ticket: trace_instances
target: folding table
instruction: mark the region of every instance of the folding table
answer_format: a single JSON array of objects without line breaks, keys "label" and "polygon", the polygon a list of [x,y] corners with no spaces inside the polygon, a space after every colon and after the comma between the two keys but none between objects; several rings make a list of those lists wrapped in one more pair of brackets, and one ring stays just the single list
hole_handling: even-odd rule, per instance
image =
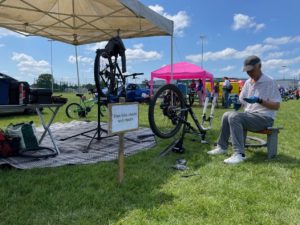
[{"label": "folding table", "polygon": [[[64,105],[64,103],[56,103],[52,104],[36,104],[16,105],[0,105],[0,113],[1,111],[3,112],[7,111],[7,112],[15,110],[20,111],[27,109],[31,109],[36,110],[38,116],[44,129],[44,131],[39,140],[39,144],[42,142],[46,134],[48,133],[51,141],[52,141],[54,147],[57,154],[60,154],[60,151],[58,147],[51,131],[50,127],[60,107]],[[41,108],[48,108],[52,113],[52,114],[47,124],[44,117],[44,116],[41,112]]]}]

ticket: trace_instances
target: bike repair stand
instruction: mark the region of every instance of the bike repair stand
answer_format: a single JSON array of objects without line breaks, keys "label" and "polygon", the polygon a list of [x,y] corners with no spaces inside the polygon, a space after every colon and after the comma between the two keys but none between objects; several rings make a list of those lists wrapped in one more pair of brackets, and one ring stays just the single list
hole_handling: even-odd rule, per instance
[{"label": "bike repair stand", "polygon": [[[172,150],[173,152],[180,153],[184,153],[185,149],[183,146],[183,142],[185,134],[188,133],[194,133],[199,134],[199,132],[194,128],[191,125],[188,121],[185,121],[184,124],[180,139],[178,140],[173,141],[164,151],[160,153],[160,156],[164,156]],[[210,117],[208,118],[206,118],[206,113],[209,100],[209,99],[207,96],[206,98],[203,110],[202,119],[202,125],[207,121],[209,122],[209,126],[208,129],[210,129],[212,123],[214,110],[215,108],[216,99],[214,97],[213,102],[211,108]],[[203,144],[207,144],[208,143],[205,139],[206,132],[200,132],[201,143]],[[195,139],[192,140],[195,141]]]},{"label": "bike repair stand", "polygon": [[[183,127],[179,140],[177,140],[173,141],[170,145],[166,147],[167,148],[158,155],[163,156],[164,156],[170,152],[171,151],[178,153],[184,153],[185,149],[183,145],[184,138],[186,133],[199,133],[189,124],[191,123],[186,123],[188,124],[184,124]],[[205,141],[205,137],[206,133],[204,132],[203,132],[201,134],[200,132],[201,142],[202,143],[208,143]]]},{"label": "bike repair stand", "polygon": [[208,122],[209,123],[208,128],[210,129],[212,125],[214,111],[215,109],[217,98],[215,97],[213,98],[212,103],[210,114],[210,115],[207,119],[206,115],[207,107],[208,107],[209,97],[206,97],[204,106],[203,110],[202,119],[202,124],[203,126],[205,122]]},{"label": "bike repair stand", "polygon": [[[85,150],[82,151],[85,153],[87,153],[93,140],[95,140],[95,139],[99,141],[102,139],[107,138],[112,136],[101,136],[102,133],[106,133],[107,135],[108,131],[107,130],[102,128],[101,125],[101,98],[99,92],[98,93],[98,105],[97,103],[98,109],[98,113],[97,124],[97,128],[96,128],[92,130],[96,130],[95,134],[94,134]],[[88,137],[90,136],[84,135]]]}]

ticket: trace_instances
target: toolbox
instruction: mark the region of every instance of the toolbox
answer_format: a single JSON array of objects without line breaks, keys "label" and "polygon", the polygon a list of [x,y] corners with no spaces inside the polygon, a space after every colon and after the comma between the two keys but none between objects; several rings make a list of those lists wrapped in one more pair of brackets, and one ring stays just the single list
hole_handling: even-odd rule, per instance
[{"label": "toolbox", "polygon": [[52,93],[51,89],[45,88],[31,88],[29,91],[29,103],[32,104],[51,104],[52,102],[52,98],[51,100],[52,94]]},{"label": "toolbox", "polygon": [[30,87],[28,83],[23,81],[15,81],[11,80],[9,86],[9,104],[12,105],[19,105],[28,104],[29,102],[29,91]]}]

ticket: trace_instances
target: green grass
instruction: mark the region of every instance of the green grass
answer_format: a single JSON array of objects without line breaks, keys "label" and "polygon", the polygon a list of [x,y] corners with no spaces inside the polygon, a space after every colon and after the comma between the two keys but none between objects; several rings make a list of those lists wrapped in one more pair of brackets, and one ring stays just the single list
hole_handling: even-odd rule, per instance
[{"label": "green grass", "polygon": [[[66,166],[55,168],[20,170],[5,167],[0,169],[0,224],[11,225],[26,224],[35,225],[110,224],[168,224],[172,225],[193,224],[273,224],[283,225],[300,224],[300,146],[299,142],[300,118],[300,101],[295,100],[282,103],[275,125],[284,127],[279,136],[278,157],[271,160],[266,160],[266,149],[250,149],[247,153],[248,160],[239,165],[229,166],[223,163],[224,156],[209,157],[206,153],[213,145],[205,145],[193,140],[194,136],[188,134],[184,143],[187,152],[181,155],[171,153],[163,157],[158,157],[159,153],[169,144],[171,140],[158,140],[157,146],[151,149],[126,158],[125,163],[125,179],[122,185],[117,185],[117,165],[116,161],[85,165]],[[213,143],[217,138],[221,117],[225,110],[217,108],[212,128],[207,135],[207,140]],[[28,121],[32,120],[39,124],[37,115],[25,116],[0,117],[0,127],[4,127],[13,122]],[[175,171],[170,168],[180,156],[188,160],[189,171]],[[140,105],[140,126],[148,126],[147,113],[148,105]],[[66,116],[62,107],[55,121],[66,122],[70,121]],[[70,102],[76,99],[71,95],[67,95]],[[45,109],[44,115],[47,117],[51,114]],[[183,177],[183,175],[194,175],[189,177]],[[197,116],[201,114],[197,108]]]}]

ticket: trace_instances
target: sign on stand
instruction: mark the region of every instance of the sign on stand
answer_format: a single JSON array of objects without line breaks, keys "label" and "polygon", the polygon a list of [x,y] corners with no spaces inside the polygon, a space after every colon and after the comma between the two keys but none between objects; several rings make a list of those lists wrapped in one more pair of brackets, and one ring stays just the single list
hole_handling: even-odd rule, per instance
[{"label": "sign on stand", "polygon": [[109,115],[108,120],[108,135],[117,134],[119,135],[119,142],[118,165],[118,183],[121,184],[123,180],[124,176],[124,132],[136,130],[139,128],[139,103],[124,103],[124,99],[120,99],[120,103],[116,103],[108,104]]}]

